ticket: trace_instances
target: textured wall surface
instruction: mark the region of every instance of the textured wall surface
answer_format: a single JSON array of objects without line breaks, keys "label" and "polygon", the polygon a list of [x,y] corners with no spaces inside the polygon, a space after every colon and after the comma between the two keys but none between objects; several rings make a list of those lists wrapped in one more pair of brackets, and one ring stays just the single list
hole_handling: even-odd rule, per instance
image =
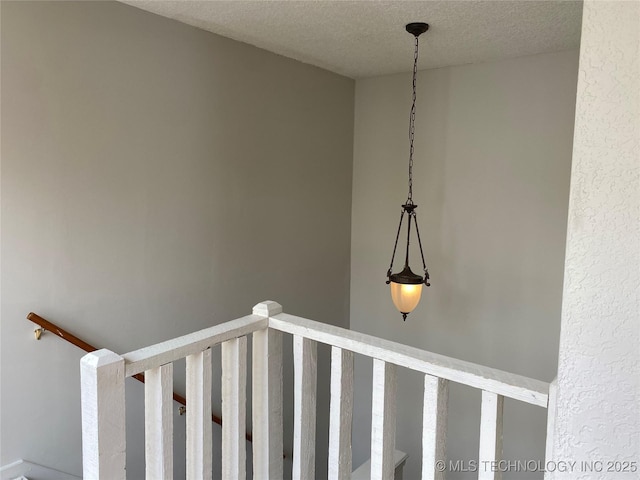
[{"label": "textured wall surface", "polygon": [[[385,275],[390,259],[401,206],[407,195],[408,117],[411,99],[411,78],[408,74],[357,80],[356,90],[352,240],[351,328],[431,351],[547,381],[556,376],[567,212],[578,62],[578,50],[426,71],[419,73],[414,176],[414,194],[424,247],[433,285],[425,289],[421,303],[404,323],[391,301]],[[398,448],[409,453],[405,479],[420,478],[422,375],[398,369]],[[455,384],[451,386],[447,452],[450,459],[466,462],[477,458],[481,392]],[[543,460],[546,410],[507,400],[505,404],[505,456],[513,460]],[[369,458],[371,363],[358,358],[355,382],[354,466]],[[477,474],[450,472],[447,478],[477,478]],[[396,259],[397,270],[405,253],[402,244]],[[417,246],[413,242],[414,265],[419,265]],[[515,478],[540,478],[542,474],[524,475]]]},{"label": "textured wall surface", "polygon": [[584,12],[568,226],[558,379],[558,397],[554,447],[554,459],[603,463],[605,471],[611,465],[613,472],[585,472],[585,467],[557,477],[570,479],[637,479],[640,473],[615,472],[625,464],[607,463],[620,461],[640,461],[640,307],[638,298],[640,281],[640,3],[585,1]]},{"label": "textured wall surface", "polygon": [[[348,327],[351,176],[354,84],[352,80],[116,2],[2,2],[2,204],[1,465],[23,458],[70,473],[81,473],[79,349],[47,333],[37,343],[25,314],[33,310],[93,344],[122,353],[246,315],[255,303],[267,299],[278,300],[288,312]],[[128,476],[134,480],[145,475],[141,384],[128,381]],[[320,348],[318,444],[326,446],[328,426],[328,352]],[[184,417],[176,416],[176,478],[184,478]],[[214,351],[214,409],[220,411],[219,351]],[[177,390],[183,391],[184,361],[175,366]],[[289,407],[285,419],[289,432],[293,416]],[[286,402],[293,402],[292,392],[285,387]],[[319,472],[327,468],[319,454]],[[219,469],[219,442],[214,452]],[[290,361],[284,371],[292,379]]]}]

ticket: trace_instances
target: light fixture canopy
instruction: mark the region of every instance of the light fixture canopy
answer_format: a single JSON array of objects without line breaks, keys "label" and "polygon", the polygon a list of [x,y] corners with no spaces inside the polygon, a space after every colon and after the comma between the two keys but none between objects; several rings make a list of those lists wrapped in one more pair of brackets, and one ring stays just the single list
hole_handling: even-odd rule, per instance
[{"label": "light fixture canopy", "polygon": [[407,32],[417,37],[423,33],[425,33],[429,28],[429,24],[422,22],[413,22],[406,25],[405,28]]},{"label": "light fixture canopy", "polygon": [[[386,283],[390,285],[391,294],[393,302],[405,321],[408,314],[415,309],[420,300],[422,292],[422,285],[430,286],[429,275],[425,260],[418,227],[416,212],[417,205],[413,203],[412,194],[413,183],[412,178],[414,143],[416,98],[416,85],[419,36],[428,30],[429,25],[421,22],[414,22],[406,25],[406,30],[415,37],[415,47],[412,83],[413,87],[412,107],[410,112],[409,131],[410,144],[409,155],[409,179],[408,184],[409,190],[406,203],[402,205],[401,215],[390,265],[388,270]],[[414,274],[409,265],[409,254],[412,222],[414,224],[422,261],[424,276]],[[407,238],[404,269],[398,273],[391,273],[399,239],[405,215],[407,215]]]}]

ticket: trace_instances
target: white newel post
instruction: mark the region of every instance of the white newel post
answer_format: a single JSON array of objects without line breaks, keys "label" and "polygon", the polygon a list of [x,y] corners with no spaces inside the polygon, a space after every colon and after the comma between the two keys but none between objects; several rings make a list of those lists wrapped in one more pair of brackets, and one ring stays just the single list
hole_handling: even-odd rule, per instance
[{"label": "white newel post", "polygon": [[[252,382],[253,463],[254,477],[258,480],[281,480],[283,476],[283,421],[282,388],[282,332],[267,328],[253,333]],[[256,305],[253,310],[253,314],[268,317],[282,313],[282,308],[277,302],[267,301]]]},{"label": "white newel post", "polygon": [[102,349],[85,355],[81,360],[81,392],[83,475],[84,479],[124,480],[126,476],[125,468],[126,460],[125,397],[125,379],[124,358],[106,349]]}]

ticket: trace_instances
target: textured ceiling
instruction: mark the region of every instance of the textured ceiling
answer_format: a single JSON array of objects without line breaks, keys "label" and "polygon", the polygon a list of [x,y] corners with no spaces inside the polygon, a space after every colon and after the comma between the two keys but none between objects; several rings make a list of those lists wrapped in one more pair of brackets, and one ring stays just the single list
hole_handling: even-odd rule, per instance
[{"label": "textured ceiling", "polygon": [[409,71],[412,66],[413,40],[404,30],[404,24],[414,21],[424,21],[432,26],[421,38],[420,69],[481,62],[490,60],[578,48],[580,36],[582,2],[545,0],[507,1],[350,1],[346,0],[260,1],[124,0],[128,4],[164,16],[307,63],[355,78]]}]

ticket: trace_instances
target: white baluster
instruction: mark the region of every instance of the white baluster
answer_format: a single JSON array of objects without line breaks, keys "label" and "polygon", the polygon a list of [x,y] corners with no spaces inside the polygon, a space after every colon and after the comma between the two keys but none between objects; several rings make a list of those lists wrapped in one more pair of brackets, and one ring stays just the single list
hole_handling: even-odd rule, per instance
[{"label": "white baluster", "polygon": [[222,381],[221,385],[222,405],[222,479],[242,480],[246,479],[246,442],[245,438],[246,426],[246,392],[247,362],[247,337],[242,337],[224,342],[221,346],[222,370]]},{"label": "white baluster", "polygon": [[422,470],[422,480],[444,480],[444,467],[446,460],[446,440],[447,418],[448,388],[449,384],[447,380],[429,375],[425,375],[424,387],[422,455],[423,459]]},{"label": "white baluster", "polygon": [[173,478],[173,400],[172,396],[173,386],[173,364],[170,363],[145,371],[145,470],[147,479],[169,480]]},{"label": "white baluster", "polygon": [[396,419],[396,393],[397,387],[396,366],[374,358],[373,363],[372,424],[371,443],[371,480],[393,480],[395,466],[394,462]]},{"label": "white baluster", "polygon": [[299,336],[294,336],[293,341],[294,363],[294,426],[293,465],[292,476],[293,480],[315,479],[315,448],[316,426],[316,400],[317,378],[317,343]]},{"label": "white baluster", "polygon": [[352,444],[353,386],[354,356],[352,352],[336,347],[332,347],[331,356],[331,386],[329,436],[328,469],[328,480],[350,480],[352,472]]},{"label": "white baluster", "polygon": [[187,404],[186,417],[186,460],[187,480],[210,480],[212,476],[212,442],[211,407],[211,379],[212,375],[211,358],[211,350],[207,349],[202,352],[186,356],[186,398]]},{"label": "white baluster", "polygon": [[478,474],[479,480],[500,480],[502,476],[495,462],[501,461],[502,455],[502,439],[503,409],[504,397],[494,393],[483,390],[482,395],[480,438]]}]

